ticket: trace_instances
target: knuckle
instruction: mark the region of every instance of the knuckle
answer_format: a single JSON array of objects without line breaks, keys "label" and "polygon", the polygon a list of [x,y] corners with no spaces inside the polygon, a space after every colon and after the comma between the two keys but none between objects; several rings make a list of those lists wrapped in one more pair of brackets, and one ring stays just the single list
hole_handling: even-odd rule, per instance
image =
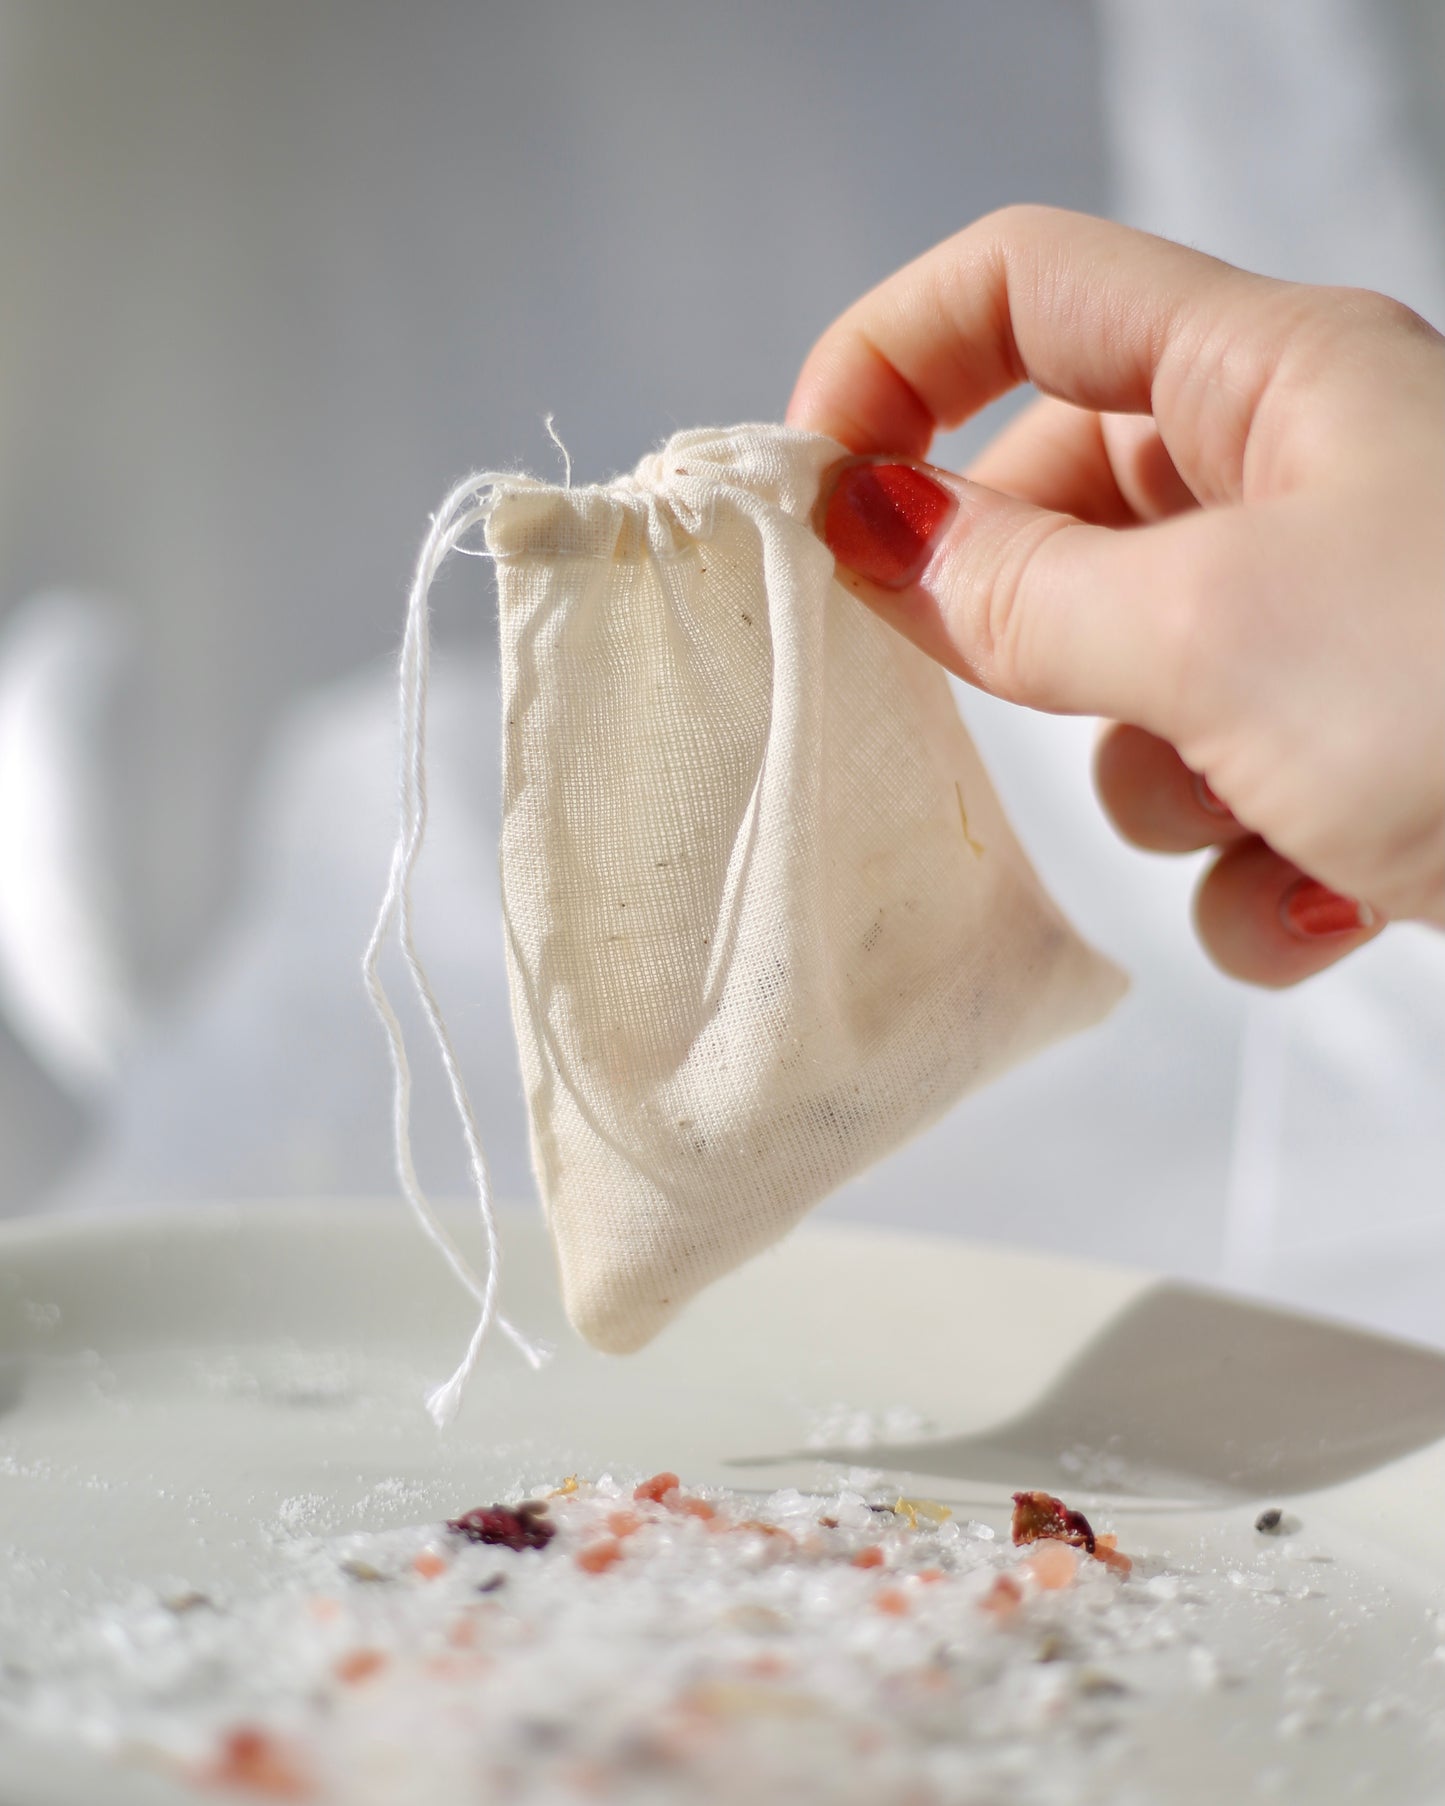
[{"label": "knuckle", "polygon": [[1383,293],[1363,288],[1337,288],[1327,291],[1336,319],[1345,326],[1363,328],[1375,333],[1414,337],[1424,335],[1434,338],[1439,337],[1425,319],[1407,304]]},{"label": "knuckle", "polygon": [[997,538],[990,563],[979,623],[991,681],[1002,693],[1035,706],[1048,707],[1053,697],[1048,672],[1048,614],[1040,599],[1047,593],[1046,566],[1069,534],[1081,531],[1078,523],[1054,516],[1033,516],[1011,523]]},{"label": "knuckle", "polygon": [[1058,222],[1062,210],[1039,203],[1017,202],[1004,205],[982,216],[971,229],[986,237],[1015,239],[1030,236]]},{"label": "knuckle", "polygon": [[1153,659],[1153,713],[1185,739],[1216,726],[1227,701],[1228,675],[1246,651],[1240,644],[1242,608],[1236,605],[1248,589],[1229,548],[1216,534],[1195,530],[1163,540],[1163,551],[1147,578]]},{"label": "knuckle", "polygon": [[1305,389],[1336,379],[1342,373],[1358,367],[1362,352],[1372,357],[1386,346],[1440,346],[1442,337],[1425,319],[1404,303],[1374,290],[1338,287],[1318,289],[1285,289],[1279,301],[1291,375]]}]

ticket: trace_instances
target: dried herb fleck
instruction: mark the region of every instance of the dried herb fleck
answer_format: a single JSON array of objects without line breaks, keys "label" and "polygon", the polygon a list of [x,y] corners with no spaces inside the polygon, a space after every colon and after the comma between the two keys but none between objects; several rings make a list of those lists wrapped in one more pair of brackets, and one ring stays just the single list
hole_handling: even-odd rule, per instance
[{"label": "dried herb fleck", "polygon": [[367,1560],[357,1557],[345,1557],[339,1564],[342,1571],[351,1579],[365,1583],[384,1583],[392,1577]]}]

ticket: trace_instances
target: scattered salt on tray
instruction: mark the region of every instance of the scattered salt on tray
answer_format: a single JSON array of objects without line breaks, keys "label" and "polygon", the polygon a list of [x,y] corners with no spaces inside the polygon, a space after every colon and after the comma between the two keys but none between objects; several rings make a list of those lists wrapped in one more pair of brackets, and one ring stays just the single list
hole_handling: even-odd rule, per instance
[{"label": "scattered salt on tray", "polygon": [[[1191,1626],[1188,1594],[1132,1577],[1112,1538],[1048,1493],[1017,1494],[1011,1545],[933,1501],[885,1495],[703,1492],[667,1472],[636,1483],[568,1478],[510,1502],[477,1506],[444,1523],[304,1542],[253,1592],[192,1609],[150,1600],[93,1621],[43,1674],[0,1680],[0,1722],[166,1769],[212,1796],[383,1806],[617,1800],[638,1806],[895,1802],[934,1806],[1005,1797],[1015,1806],[1087,1799],[1086,1779],[1137,1719],[1164,1649],[1180,1646],[1179,1688],[1194,1695],[1230,1682]],[[1314,1705],[1292,1700],[1302,1728]]]}]

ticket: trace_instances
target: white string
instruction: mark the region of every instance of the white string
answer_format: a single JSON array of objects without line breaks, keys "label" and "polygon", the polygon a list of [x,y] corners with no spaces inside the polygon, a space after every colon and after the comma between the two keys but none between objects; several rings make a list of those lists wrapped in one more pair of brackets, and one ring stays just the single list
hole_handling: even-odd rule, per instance
[{"label": "white string", "polygon": [[549,414],[544,419],[545,429],[562,457],[564,466],[564,487],[570,490],[572,482],[572,468],[570,454],[562,441],[555,428],[553,415]]},{"label": "white string", "polygon": [[[489,1174],[479,1128],[451,1038],[414,940],[411,887],[427,823],[426,734],[429,669],[429,592],[438,570],[463,537],[490,513],[499,473],[477,473],[457,485],[443,502],[424,541],[409,594],[399,671],[401,735],[400,824],[384,899],[362,962],[365,985],[387,1035],[394,1080],[393,1125],[396,1168],[401,1189],[421,1227],[480,1306],[479,1319],[463,1360],[450,1379],[429,1394],[426,1407],[439,1428],[451,1422],[493,1323],[512,1341],[533,1368],[540,1367],[547,1355],[497,1311],[500,1256]],[[467,1147],[471,1175],[480,1210],[487,1255],[485,1280],[480,1280],[434,1213],[415,1171],[410,1128],[412,1080],[403,1031],[379,975],[379,956],[395,922],[402,952],[442,1060]]]}]

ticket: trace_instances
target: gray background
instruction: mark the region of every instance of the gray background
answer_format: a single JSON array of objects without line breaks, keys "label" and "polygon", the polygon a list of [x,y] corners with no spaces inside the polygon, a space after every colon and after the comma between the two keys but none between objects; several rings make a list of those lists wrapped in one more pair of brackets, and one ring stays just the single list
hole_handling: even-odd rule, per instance
[{"label": "gray background", "polygon": [[[410,559],[431,505],[473,465],[556,466],[541,416],[552,411],[583,481],[623,469],[674,428],[780,414],[809,342],[858,292],[985,209],[1027,198],[1115,214],[1281,275],[1378,285],[1445,319],[1445,167],[1437,100],[1445,59],[1439,7],[1344,0],[1041,0],[940,4],[323,4],[13,1],[0,7],[0,1206],[10,1209],[389,1189],[386,1061],[355,974],[388,856],[394,755],[389,675]],[[1405,928],[1291,999],[1253,999],[1208,968],[1186,928],[1192,866],[1129,853],[1104,828],[1086,781],[1092,724],[1032,718],[968,696],[963,706],[1037,862],[1080,925],[1136,974],[1135,992],[1107,1028],[1011,1076],[828,1204],[828,1211],[1075,1249],[1241,1284],[1445,1340],[1436,1303],[1445,1255],[1445,938]],[[462,1046],[503,1190],[531,1191],[495,919],[495,705],[489,579],[469,560],[439,585],[435,826],[421,892],[421,932]],[[424,1173],[439,1191],[461,1190],[465,1171],[438,1077],[427,1067],[418,1111]],[[974,422],[936,455],[961,458],[997,421]]]}]

